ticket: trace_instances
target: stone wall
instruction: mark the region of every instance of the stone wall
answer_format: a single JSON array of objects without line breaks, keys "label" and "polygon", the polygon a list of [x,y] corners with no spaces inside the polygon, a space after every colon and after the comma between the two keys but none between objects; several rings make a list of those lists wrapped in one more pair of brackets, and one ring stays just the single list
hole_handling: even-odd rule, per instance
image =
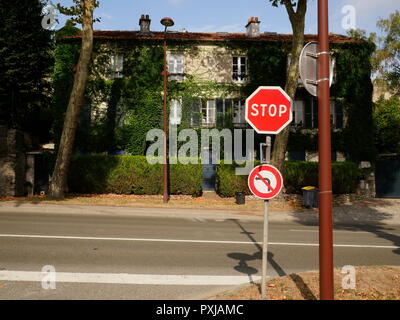
[{"label": "stone wall", "polygon": [[361,180],[360,180],[356,193],[358,197],[364,198],[366,199],[375,198],[376,194],[375,179],[375,175],[374,173],[370,173],[365,179]]},{"label": "stone wall", "polygon": [[8,129],[4,126],[0,126],[0,196],[23,196],[26,192],[25,176],[26,168],[26,158],[25,153],[30,147],[31,142],[28,135],[19,130],[13,129]]},{"label": "stone wall", "polygon": [[[375,197],[370,193],[359,193],[357,190],[357,193],[347,194],[334,194],[332,197],[332,203],[333,207],[345,205],[350,205],[358,201],[367,200]],[[282,204],[289,203],[294,206],[302,207],[303,201],[303,196],[299,194],[282,194],[282,196],[279,196],[273,199],[276,207],[280,203]],[[259,199],[249,195],[246,199],[255,199],[253,200]]]}]

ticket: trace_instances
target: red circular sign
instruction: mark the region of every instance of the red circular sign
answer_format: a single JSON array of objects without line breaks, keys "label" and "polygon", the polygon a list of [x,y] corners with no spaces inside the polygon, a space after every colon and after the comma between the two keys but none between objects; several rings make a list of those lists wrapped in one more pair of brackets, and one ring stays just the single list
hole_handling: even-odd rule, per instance
[{"label": "red circular sign", "polygon": [[283,186],[283,179],[281,174],[278,169],[271,165],[261,165],[254,168],[250,173],[248,177],[248,185],[251,192],[257,197],[265,200],[274,198],[275,196],[279,194]]},{"label": "red circular sign", "polygon": [[258,133],[265,134],[277,134],[287,126],[292,120],[292,100],[282,88],[273,86],[271,87],[261,86],[251,95],[246,99],[245,110],[245,116],[246,120]]}]

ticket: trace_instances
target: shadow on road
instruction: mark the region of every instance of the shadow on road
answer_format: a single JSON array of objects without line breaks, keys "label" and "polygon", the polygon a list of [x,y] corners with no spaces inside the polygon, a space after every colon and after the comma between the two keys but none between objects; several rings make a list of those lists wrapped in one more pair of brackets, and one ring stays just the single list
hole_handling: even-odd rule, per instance
[{"label": "shadow on road", "polygon": [[[382,199],[375,199],[374,201],[368,202],[364,205],[344,205],[333,208],[334,226],[334,230],[353,231],[359,231],[368,232],[374,234],[375,236],[392,242],[393,246],[399,247],[392,251],[396,254],[400,254],[400,235],[389,232],[395,230],[397,230],[388,225],[383,222],[389,219],[393,216],[393,214],[385,212],[384,208],[392,206],[389,202]],[[318,220],[312,221],[307,217],[307,214],[297,212],[292,215],[295,217],[297,223],[307,226],[318,226]],[[393,210],[397,210],[396,209],[393,205]]]},{"label": "shadow on road", "polygon": [[[258,251],[252,254],[242,253],[229,253],[227,256],[232,259],[238,260],[238,265],[233,267],[235,270],[248,275],[251,284],[255,284],[252,276],[258,272],[258,269],[252,267],[248,265],[248,261],[258,260],[262,260],[262,247],[256,240],[253,236],[254,233],[246,230],[241,224],[238,220],[232,220],[242,231],[241,233],[246,235],[254,244]],[[301,277],[295,274],[291,274],[290,277],[296,285],[299,290],[304,297],[308,299],[316,299],[309,287],[305,284]],[[274,258],[274,254],[270,250],[267,254],[267,260],[268,262],[280,277],[288,275]],[[256,284],[260,293],[261,295],[261,286],[258,284]]]}]

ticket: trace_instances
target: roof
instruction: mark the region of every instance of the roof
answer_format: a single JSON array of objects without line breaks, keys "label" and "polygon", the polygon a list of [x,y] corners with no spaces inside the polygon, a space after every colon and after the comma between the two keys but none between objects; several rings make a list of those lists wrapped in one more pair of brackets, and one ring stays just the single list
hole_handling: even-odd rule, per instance
[{"label": "roof", "polygon": [[[174,40],[210,41],[292,41],[292,34],[262,33],[257,37],[252,37],[248,36],[244,33],[205,33],[183,32],[168,32],[167,39]],[[94,39],[125,40],[136,39],[160,40],[164,39],[164,32],[153,32],[150,34],[144,34],[137,31],[107,31],[95,30],[93,34]],[[336,34],[329,34],[329,40],[333,43],[345,43],[360,42],[360,40],[345,36]],[[318,36],[314,34],[304,34],[305,42],[316,41]],[[81,33],[76,35],[67,37],[68,38],[81,38]]]}]

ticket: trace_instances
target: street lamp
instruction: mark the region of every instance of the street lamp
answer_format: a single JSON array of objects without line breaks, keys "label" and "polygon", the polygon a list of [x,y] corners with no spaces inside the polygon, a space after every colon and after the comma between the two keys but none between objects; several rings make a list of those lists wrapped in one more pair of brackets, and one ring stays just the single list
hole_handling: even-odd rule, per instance
[{"label": "street lamp", "polygon": [[173,26],[175,22],[170,18],[166,17],[161,19],[160,23],[165,27],[164,32],[164,68],[163,72],[164,82],[164,104],[163,108],[164,124],[164,156],[163,179],[163,203],[167,203],[169,199],[168,198],[168,166],[169,162],[168,155],[169,151],[168,150],[168,125],[167,118],[168,120],[167,113],[167,77],[168,79],[167,62],[166,42],[167,34],[167,28]]}]

